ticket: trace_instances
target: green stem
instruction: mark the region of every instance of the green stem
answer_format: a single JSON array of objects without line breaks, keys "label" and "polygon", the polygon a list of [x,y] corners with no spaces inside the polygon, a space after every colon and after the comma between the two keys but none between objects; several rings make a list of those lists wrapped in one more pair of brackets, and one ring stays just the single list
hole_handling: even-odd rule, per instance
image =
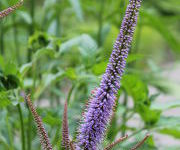
[{"label": "green stem", "polygon": [[[56,36],[59,37],[60,37],[61,33],[60,26],[61,28],[60,23],[61,23],[60,20],[60,16],[61,10],[60,12],[58,8],[56,11]],[[60,3],[62,1],[60,0],[56,0],[56,3]]]},{"label": "green stem", "polygon": [[134,53],[137,53],[139,49],[140,42],[141,38],[142,26],[141,19],[139,16],[138,26],[137,33],[136,44],[135,48]]},{"label": "green stem", "polygon": [[[27,136],[28,142],[27,140],[28,150],[31,150],[32,140],[32,116],[31,111],[29,111],[28,118],[28,127]],[[37,77],[36,70],[36,62],[33,62],[32,69],[33,75],[32,73],[33,78],[33,82],[32,95],[33,97],[36,87],[36,75]]]},{"label": "green stem", "polygon": [[[34,26],[35,22],[34,18],[35,4],[35,0],[31,0],[30,5],[31,3],[30,8],[30,14],[32,22],[30,26],[29,27],[29,36],[33,35],[34,31]],[[28,49],[28,53],[27,56],[28,62],[31,62],[32,51],[34,51],[32,49]]]},{"label": "green stem", "polygon": [[127,106],[128,100],[128,96],[125,90],[124,92],[125,96],[124,94],[124,100],[123,105],[125,109],[125,111],[122,116],[122,137],[124,137],[126,133],[126,126],[127,118],[126,120],[128,111]]},{"label": "green stem", "polygon": [[102,45],[102,34],[103,20],[103,16],[105,1],[103,0],[101,0],[100,4],[101,2],[100,6],[101,4],[100,9],[98,20],[98,22],[99,26],[97,39],[98,45],[100,48]]},{"label": "green stem", "polygon": [[[3,22],[1,19],[0,24],[0,51],[3,56],[4,53],[4,29]],[[0,10],[1,8],[2,3],[0,1]]]},{"label": "green stem", "polygon": [[25,137],[24,132],[25,134],[24,126],[23,117],[21,107],[19,103],[17,106],[19,114],[21,126],[21,136],[22,146],[22,150],[25,150]]},{"label": "green stem", "polygon": [[75,86],[75,84],[73,84],[69,91],[67,99],[68,104],[69,104],[73,90]]},{"label": "green stem", "polygon": [[27,149],[30,150],[31,150],[31,146],[32,136],[31,137],[32,129],[32,116],[30,111],[29,110],[28,117],[28,127],[27,131],[28,129],[27,134],[27,145],[28,145]]},{"label": "green stem", "polygon": [[9,116],[7,113],[6,120],[6,124],[8,132],[9,141],[10,145],[10,150],[13,150],[14,149],[13,144],[13,137],[11,128],[9,124]]},{"label": "green stem", "polygon": [[17,25],[15,21],[16,21],[16,16],[14,12],[12,19],[13,19],[13,24],[14,38],[15,51],[16,55],[17,62],[20,64],[21,63],[20,60],[21,62],[20,56],[19,49],[19,45],[18,41],[19,43],[18,38],[18,34]]}]

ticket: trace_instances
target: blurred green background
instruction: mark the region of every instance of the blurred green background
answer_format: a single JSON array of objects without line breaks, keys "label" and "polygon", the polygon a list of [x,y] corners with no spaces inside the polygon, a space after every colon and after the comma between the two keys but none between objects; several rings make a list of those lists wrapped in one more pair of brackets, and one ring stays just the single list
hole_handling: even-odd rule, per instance
[{"label": "blurred green background", "polygon": [[[43,0],[37,1],[33,0],[25,0],[24,5],[15,12],[0,21],[0,133],[0,149],[5,150],[27,150],[40,149],[40,145],[33,119],[22,97],[22,93],[30,93],[39,113],[42,118],[49,135],[52,143],[55,149],[61,149],[61,126],[63,107],[65,100],[68,100],[68,112],[69,126],[72,139],[76,141],[77,128],[83,111],[92,90],[99,86],[101,76],[104,72],[115,41],[118,34],[128,1],[128,0]],[[180,148],[180,83],[180,16],[180,0],[143,0],[137,26],[129,56],[127,60],[127,67],[121,83],[121,88],[118,94],[118,102],[115,108],[115,112],[108,128],[106,137],[99,149],[118,138],[126,134],[130,135],[130,139],[114,148],[119,149],[127,150],[144,136],[148,132],[151,136],[147,142],[142,146],[141,150],[179,150]],[[0,11],[18,2],[17,0],[0,0]]]}]

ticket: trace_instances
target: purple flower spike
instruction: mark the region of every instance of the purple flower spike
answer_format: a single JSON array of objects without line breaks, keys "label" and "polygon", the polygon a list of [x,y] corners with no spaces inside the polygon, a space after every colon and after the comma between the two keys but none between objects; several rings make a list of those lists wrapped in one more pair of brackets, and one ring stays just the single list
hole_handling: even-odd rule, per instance
[{"label": "purple flower spike", "polygon": [[105,73],[102,78],[100,86],[97,90],[94,96],[91,100],[87,109],[87,110],[84,115],[84,119],[80,127],[79,132],[78,141],[76,149],[79,150],[79,149],[90,150],[95,150],[97,149],[97,145],[101,142],[102,139],[110,119],[112,113],[116,98],[116,95],[120,87],[120,80],[123,74],[126,63],[126,59],[128,55],[129,49],[131,45],[132,40],[135,27],[137,23],[137,18],[139,11],[141,0],[130,0],[127,8],[125,17],[124,17],[120,31],[120,32],[114,45],[114,49],[113,50]]}]

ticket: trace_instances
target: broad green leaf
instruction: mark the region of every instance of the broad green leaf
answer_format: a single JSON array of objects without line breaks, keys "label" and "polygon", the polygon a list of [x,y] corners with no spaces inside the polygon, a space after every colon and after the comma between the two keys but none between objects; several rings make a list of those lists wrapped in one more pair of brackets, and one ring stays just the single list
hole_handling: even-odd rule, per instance
[{"label": "broad green leaf", "polygon": [[7,61],[7,63],[5,63],[5,66],[3,72],[5,75],[11,75],[9,74],[16,75],[18,71],[17,65],[13,62],[11,61]]},{"label": "broad green leaf", "polygon": [[71,78],[70,79],[74,80],[78,77],[77,76],[75,69],[72,68],[68,68],[65,73],[67,77]]},{"label": "broad green leaf", "polygon": [[24,11],[18,11],[17,14],[19,16],[23,19],[25,23],[29,24],[28,25],[32,23],[32,20],[30,14]]},{"label": "broad green leaf", "polygon": [[180,126],[180,117],[172,117],[174,116],[169,117],[161,116],[157,124],[155,129],[159,129],[170,128],[175,128]]},{"label": "broad green leaf", "polygon": [[96,75],[101,75],[105,72],[108,62],[106,61],[102,61],[104,62],[101,62],[97,64],[94,65],[92,69],[93,73]]},{"label": "broad green leaf", "polygon": [[21,66],[20,70],[21,76],[24,76],[28,70],[32,67],[32,62],[28,63],[27,63]]},{"label": "broad green leaf", "polygon": [[8,143],[4,137],[0,135],[0,145],[5,146],[3,147],[7,150],[11,150],[11,149]]},{"label": "broad green leaf", "polygon": [[44,74],[43,77],[42,82],[38,87],[38,88],[35,93],[35,98],[38,98],[42,93],[42,91],[43,93],[45,89],[50,85],[60,80],[65,76],[65,72],[63,71],[59,71],[58,73],[54,74]]},{"label": "broad green leaf", "polygon": [[178,107],[180,107],[180,101],[179,100],[177,101],[172,101],[163,103],[163,104],[159,102],[153,102],[151,106],[152,109],[156,109],[163,110],[163,111],[166,110]]},{"label": "broad green leaf", "polygon": [[180,140],[180,128],[178,127],[176,128],[165,128],[159,131],[160,133],[165,134],[172,136],[176,138],[179,138]]},{"label": "broad green leaf", "polygon": [[162,21],[160,17],[158,19],[155,15],[151,15],[151,14],[144,11],[142,13],[141,11],[142,17],[143,17],[147,19],[148,19],[148,24],[152,27],[156,29],[163,37],[172,49],[173,50],[176,52],[180,52],[180,45],[176,38],[173,35],[166,26],[166,24],[162,23]]},{"label": "broad green leaf", "polygon": [[9,98],[8,99],[8,95],[7,92],[0,92],[0,108],[6,107],[11,104],[11,102]]},{"label": "broad green leaf", "polygon": [[81,8],[80,1],[78,0],[69,0],[69,1],[71,4],[76,14],[77,18],[81,21],[83,21],[83,13]]},{"label": "broad green leaf", "polygon": [[55,58],[55,51],[51,49],[47,48],[43,48],[39,50],[34,54],[33,59],[34,61],[40,59],[40,57],[44,56],[45,55],[46,55],[53,58],[54,56]]},{"label": "broad green leaf", "polygon": [[140,115],[143,120],[146,124],[147,126],[151,126],[156,124],[160,118],[161,112],[160,110],[155,109],[151,109],[148,107],[144,105],[141,105],[137,106],[136,110]]},{"label": "broad green leaf", "polygon": [[5,76],[0,76],[0,90],[9,90],[18,88],[19,85],[20,87],[20,83],[19,78],[14,75],[9,75]]},{"label": "broad green leaf", "polygon": [[95,41],[90,36],[86,34],[83,34],[83,35],[76,37],[66,42],[61,44],[60,49],[60,53],[68,52],[68,51],[72,49],[72,47],[77,46],[79,48],[80,52],[83,56],[87,56],[91,57],[91,56],[95,51],[97,49],[97,45]]},{"label": "broad green leaf", "polygon": [[122,79],[122,86],[124,87],[128,94],[132,96],[135,103],[135,104],[138,103],[144,103],[144,104],[149,106],[150,102],[148,98],[148,88],[146,84],[146,83],[143,82],[138,76],[134,75],[124,75]]},{"label": "broad green leaf", "polygon": [[161,116],[158,122],[154,128],[153,129],[153,130],[161,133],[164,134],[170,135],[176,138],[180,138],[180,117],[167,117]]},{"label": "broad green leaf", "polygon": [[143,59],[145,56],[141,54],[129,54],[127,59],[127,63],[129,63],[139,60]]},{"label": "broad green leaf", "polygon": [[44,118],[43,116],[43,122],[51,126],[51,127],[56,126],[61,124],[61,120],[57,117],[52,116],[51,114],[47,114]]}]

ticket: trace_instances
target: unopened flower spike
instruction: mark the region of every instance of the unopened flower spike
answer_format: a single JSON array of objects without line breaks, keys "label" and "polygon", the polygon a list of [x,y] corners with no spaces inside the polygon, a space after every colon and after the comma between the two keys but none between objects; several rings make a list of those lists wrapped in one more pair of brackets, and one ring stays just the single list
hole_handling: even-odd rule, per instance
[{"label": "unopened flower spike", "polygon": [[4,10],[0,12],[0,19],[4,18],[5,17],[17,9],[22,5],[24,1],[22,0],[20,0],[18,3],[12,6],[11,6]]},{"label": "unopened flower spike", "polygon": [[117,145],[121,142],[128,138],[128,135],[125,136],[120,138],[116,141],[107,146],[104,150],[111,150]]},{"label": "unopened flower spike", "polygon": [[114,45],[114,48],[111,55],[106,71],[102,78],[100,86],[96,91],[94,98],[92,99],[91,100],[88,106],[87,110],[84,115],[84,118],[79,129],[79,134],[77,140],[77,150],[85,149],[86,150],[96,150],[98,145],[102,140],[111,117],[116,98],[117,93],[120,88],[120,80],[124,72],[125,64],[126,66],[126,61],[131,44],[136,24],[137,24],[137,19],[141,2],[141,0],[129,0],[129,4],[127,7],[126,13],[121,26],[120,32]]},{"label": "unopened flower spike", "polygon": [[69,133],[68,124],[67,109],[67,100],[64,105],[63,121],[62,130],[62,146],[65,150],[69,150],[70,146]]},{"label": "unopened flower spike", "polygon": [[26,101],[29,108],[32,114],[34,119],[37,126],[37,130],[40,138],[41,145],[43,149],[44,150],[52,150],[52,145],[51,147],[50,141],[48,137],[48,135],[43,125],[41,117],[39,116],[37,112],[35,107],[31,101],[30,95],[29,95],[27,96],[26,97]]},{"label": "unopened flower spike", "polygon": [[148,133],[144,138],[143,140],[138,143],[132,148],[130,149],[132,150],[136,150],[143,145],[146,140],[148,139],[149,135]]}]

